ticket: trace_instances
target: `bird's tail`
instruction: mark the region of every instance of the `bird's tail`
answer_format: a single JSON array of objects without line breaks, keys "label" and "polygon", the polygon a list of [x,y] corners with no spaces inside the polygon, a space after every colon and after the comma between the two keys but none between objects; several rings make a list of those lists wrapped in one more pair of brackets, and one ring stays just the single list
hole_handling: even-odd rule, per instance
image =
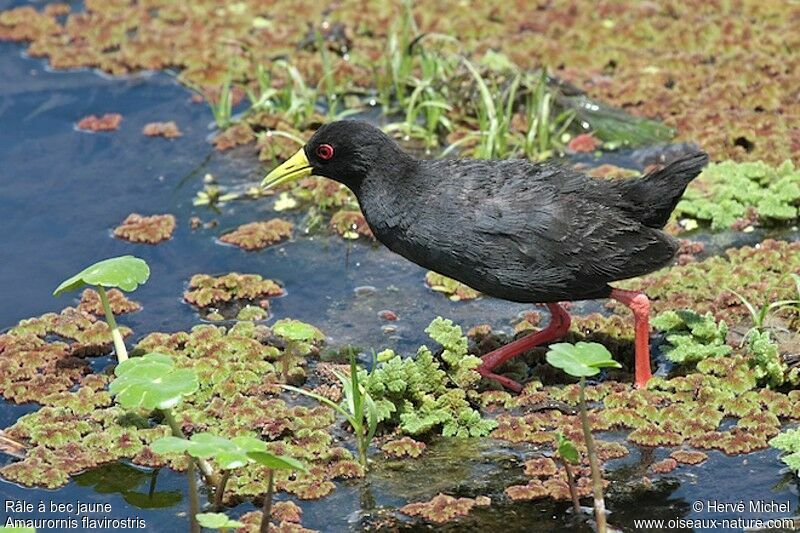
[{"label": "bird's tail", "polygon": [[648,227],[660,229],[666,224],[689,183],[700,174],[703,168],[708,162],[708,155],[702,151],[696,151],[679,158],[661,169],[654,171],[639,179],[620,180],[616,182],[632,216]]}]

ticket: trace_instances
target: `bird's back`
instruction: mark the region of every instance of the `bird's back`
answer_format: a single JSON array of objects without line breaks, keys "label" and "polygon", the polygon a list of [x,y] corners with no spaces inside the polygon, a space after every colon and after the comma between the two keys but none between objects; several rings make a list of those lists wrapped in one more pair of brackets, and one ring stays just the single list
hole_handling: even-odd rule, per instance
[{"label": "bird's back", "polygon": [[668,264],[678,248],[675,240],[636,217],[640,211],[628,190],[615,181],[593,179],[568,168],[548,163],[535,164],[525,160],[486,161],[476,160],[436,160],[420,162],[413,176],[377,176],[367,180],[358,195],[362,208],[378,239],[394,251],[422,266],[458,280],[486,294],[513,301],[536,302],[599,298],[607,296],[610,291],[609,282],[645,274]]}]

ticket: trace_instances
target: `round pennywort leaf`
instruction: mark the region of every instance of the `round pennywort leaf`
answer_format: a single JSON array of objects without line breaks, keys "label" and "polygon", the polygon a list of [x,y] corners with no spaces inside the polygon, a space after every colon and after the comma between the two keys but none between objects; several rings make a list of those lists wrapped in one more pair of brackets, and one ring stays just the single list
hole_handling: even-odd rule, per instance
[{"label": "round pennywort leaf", "polygon": [[135,290],[139,284],[145,283],[149,277],[150,272],[149,267],[145,261],[133,256],[127,255],[103,260],[92,265],[61,283],[56,289],[53,294],[57,296],[63,293],[77,290],[87,285],[117,288],[129,292]]},{"label": "round pennywort leaf", "polygon": [[614,361],[610,353],[603,345],[596,343],[578,342],[577,344],[563,343],[551,344],[546,356],[547,362],[551,365],[564,371],[568,374],[575,377],[584,377],[597,375],[601,368],[610,367],[620,368],[620,364]]},{"label": "round pennywort leaf", "polygon": [[304,472],[307,471],[304,465],[296,459],[286,456],[280,456],[272,454],[268,452],[260,451],[254,451],[247,454],[251,459],[260,464],[274,470],[296,470]]},{"label": "round pennywort leaf", "polygon": [[117,402],[126,409],[144,408],[149,410],[158,409],[168,409],[178,404],[182,398],[195,392],[199,386],[197,375],[192,369],[175,368],[171,357],[160,353],[151,353],[144,356],[129,359],[119,364],[115,370],[116,378],[109,386],[109,391],[116,396]]},{"label": "round pennywort leaf", "polygon": [[324,340],[325,336],[319,329],[309,324],[297,320],[289,319],[283,319],[276,322],[272,327],[273,333],[278,336],[292,341],[305,342],[310,342],[320,340]]},{"label": "round pennywort leaf", "polygon": [[198,523],[201,527],[211,529],[235,528],[245,527],[243,523],[229,518],[228,516],[222,513],[198,513],[195,517]]}]

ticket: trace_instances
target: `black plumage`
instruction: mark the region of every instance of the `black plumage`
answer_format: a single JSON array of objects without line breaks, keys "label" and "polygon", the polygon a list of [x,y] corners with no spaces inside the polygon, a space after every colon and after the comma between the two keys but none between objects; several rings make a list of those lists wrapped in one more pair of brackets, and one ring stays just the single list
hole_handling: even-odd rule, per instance
[{"label": "black plumage", "polygon": [[[306,153],[314,173],[348,184],[355,194],[367,221],[378,240],[397,253],[426,268],[458,280],[486,294],[511,301],[537,303],[608,297],[611,290],[608,283],[645,274],[668,264],[677,251],[677,241],[661,231],[684,189],[708,161],[703,152],[695,152],[641,179],[613,180],[591,178],[565,166],[521,160],[418,160],[403,152],[390,137],[365,122],[343,121],[322,126],[307,144]],[[323,162],[315,155],[315,146],[330,144],[335,150],[332,160]]]}]

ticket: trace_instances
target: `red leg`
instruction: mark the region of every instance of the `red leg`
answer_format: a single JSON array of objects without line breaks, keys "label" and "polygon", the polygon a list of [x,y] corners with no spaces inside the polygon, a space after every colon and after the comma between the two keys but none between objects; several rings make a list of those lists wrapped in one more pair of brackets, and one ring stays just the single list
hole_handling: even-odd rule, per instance
[{"label": "red leg", "polygon": [[639,388],[644,388],[651,377],[649,346],[649,336],[650,332],[649,321],[650,305],[649,300],[644,293],[613,288],[609,298],[617,300],[630,308],[634,315],[635,323],[635,385]]},{"label": "red leg", "polygon": [[492,373],[494,369],[516,356],[542,344],[548,343],[563,337],[569,329],[571,320],[568,313],[557,303],[548,303],[547,306],[551,314],[551,319],[547,327],[510,343],[482,356],[483,363],[477,370],[482,376],[499,382],[504,386],[518,392],[522,389],[521,385],[508,378]]}]

